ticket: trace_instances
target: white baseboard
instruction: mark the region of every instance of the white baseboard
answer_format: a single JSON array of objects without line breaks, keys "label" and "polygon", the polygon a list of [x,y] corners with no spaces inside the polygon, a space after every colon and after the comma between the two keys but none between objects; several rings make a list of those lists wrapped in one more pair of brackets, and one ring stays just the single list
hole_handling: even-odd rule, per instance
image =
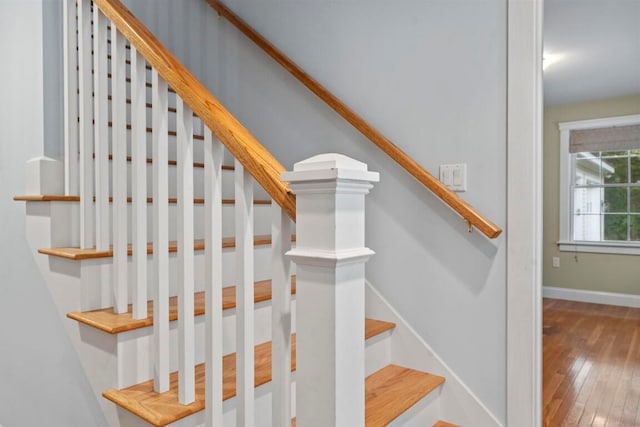
[{"label": "white baseboard", "polygon": [[591,303],[640,308],[640,295],[627,294],[606,292],[564,288],[543,286],[543,297],[548,298],[574,301]]}]

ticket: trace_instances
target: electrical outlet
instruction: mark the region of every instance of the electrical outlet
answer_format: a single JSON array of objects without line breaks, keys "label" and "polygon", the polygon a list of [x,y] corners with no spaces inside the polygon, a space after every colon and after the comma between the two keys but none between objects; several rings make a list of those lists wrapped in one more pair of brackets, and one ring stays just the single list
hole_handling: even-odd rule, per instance
[{"label": "electrical outlet", "polygon": [[553,257],[552,260],[552,266],[555,268],[559,268],[560,266],[560,258],[558,257]]}]

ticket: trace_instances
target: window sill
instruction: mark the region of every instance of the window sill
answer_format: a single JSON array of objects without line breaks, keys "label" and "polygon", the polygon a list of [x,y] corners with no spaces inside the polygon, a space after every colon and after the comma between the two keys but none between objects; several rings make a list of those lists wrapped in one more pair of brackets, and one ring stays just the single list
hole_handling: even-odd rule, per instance
[{"label": "window sill", "polygon": [[599,242],[582,242],[560,241],[558,243],[559,250],[565,252],[584,252],[589,253],[612,254],[635,255],[640,255],[640,244],[632,243],[627,244],[625,243],[619,243],[609,242],[605,243]]}]

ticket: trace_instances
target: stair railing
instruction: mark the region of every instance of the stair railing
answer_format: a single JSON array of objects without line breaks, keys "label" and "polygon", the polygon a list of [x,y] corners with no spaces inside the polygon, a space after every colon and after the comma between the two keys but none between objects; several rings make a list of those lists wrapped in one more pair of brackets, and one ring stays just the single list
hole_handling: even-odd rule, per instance
[{"label": "stair railing", "polygon": [[[194,141],[203,141],[204,167],[205,396],[206,426],[221,426],[223,417],[223,332],[222,327],[223,245],[230,241],[222,234],[222,180],[224,147],[234,158],[235,220],[236,348],[236,425],[254,425],[254,215],[253,182],[259,183],[272,199],[271,253],[272,265],[272,426],[291,425],[291,377],[292,359],[291,260],[299,264],[298,280],[306,289],[340,287],[341,292],[297,292],[297,303],[306,309],[298,317],[298,381],[296,398],[300,425],[330,425],[332,419],[341,425],[364,426],[364,264],[372,252],[364,247],[364,196],[378,176],[366,170],[366,165],[341,156],[328,155],[300,163],[286,178],[301,196],[297,249],[291,250],[292,222],[296,216],[296,199],[281,178],[284,168],[118,0],[64,0],[65,134],[65,186],[67,194],[80,193],[80,247],[114,251],[111,275],[115,313],[129,312],[135,318],[147,318],[147,292],[153,294],[153,334],[152,345],[154,390],[159,393],[169,391],[171,365],[169,343],[170,250],[177,249],[178,305],[178,403],[187,406],[200,397],[196,395],[194,295],[196,280],[194,245]],[[169,169],[169,153],[175,152],[177,183],[177,245],[170,244]],[[147,187],[152,188],[151,247],[147,242]],[[151,182],[147,182],[147,146],[151,141]],[[175,130],[169,129],[169,111],[176,114]],[[151,108],[151,130],[147,129],[147,108]],[[151,275],[147,272],[148,255],[152,255]],[[321,337],[309,338],[322,327]]]},{"label": "stair railing", "polygon": [[301,68],[219,0],[206,0],[220,15],[226,19],[292,75],[361,133],[446,204],[466,220],[470,233],[474,226],[488,237],[492,239],[498,237],[503,232],[500,228],[443,184],[391,141],[382,134]]},{"label": "stair railing", "polygon": [[[205,371],[207,425],[222,424],[223,380],[222,288],[223,254],[222,213],[222,178],[223,146],[235,157],[235,208],[237,356],[236,364],[238,425],[252,425],[254,413],[254,340],[253,181],[258,182],[273,199],[272,255],[273,323],[274,399],[274,415],[281,425],[283,419],[291,420],[291,265],[285,254],[291,248],[292,230],[291,219],[295,219],[295,198],[280,177],[285,169],[131,13],[119,0],[64,0],[65,141],[65,186],[67,194],[80,194],[80,247],[113,251],[112,286],[115,313],[127,313],[130,299],[133,318],[146,318],[148,285],[153,279],[153,357],[154,389],[163,393],[170,388],[169,329],[170,263],[169,152],[175,152],[177,176],[178,364],[179,404],[188,405],[196,400],[194,295],[196,279],[194,247],[194,139],[204,143],[204,184],[206,316]],[[147,189],[152,187],[151,248],[147,241]],[[147,140],[151,140],[151,183],[147,182]],[[176,130],[169,129],[169,110],[176,114]],[[147,110],[150,101],[152,136],[148,136]],[[153,254],[153,274],[147,274],[148,254]],[[128,254],[133,254],[133,263],[128,264]],[[169,135],[175,136],[175,144],[169,142]]]}]

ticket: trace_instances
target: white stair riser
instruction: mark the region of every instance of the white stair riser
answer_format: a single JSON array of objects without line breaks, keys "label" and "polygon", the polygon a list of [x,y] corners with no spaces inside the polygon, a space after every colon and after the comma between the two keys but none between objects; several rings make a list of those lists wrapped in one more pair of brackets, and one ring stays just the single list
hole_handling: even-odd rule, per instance
[{"label": "white stair riser", "polygon": [[[59,259],[59,263],[66,264],[81,263],[80,272],[83,285],[82,306],[76,311],[85,311],[113,306],[111,290],[112,284],[112,258],[101,258],[76,261]],[[271,275],[271,245],[260,245],[255,247],[254,254],[254,280],[257,281],[269,279]],[[231,248],[223,250],[222,270],[223,287],[235,285],[235,251]],[[204,268],[205,256],[204,251],[196,251],[195,256],[195,291],[204,291]],[[170,295],[178,295],[178,258],[176,252],[169,255],[169,271]],[[153,257],[148,255],[148,299],[152,299],[155,292],[155,274]],[[129,287],[129,301],[130,303],[134,280],[134,271],[132,265],[132,257],[129,257],[128,269]],[[76,270],[78,266],[70,265],[69,269]]]},{"label": "white stair riser", "polygon": [[[271,233],[271,205],[256,204],[254,207],[254,233],[257,235],[266,235]],[[223,204],[222,209],[222,233],[224,237],[233,237],[235,233],[235,206],[232,204]],[[205,211],[203,204],[194,204],[194,237],[201,240],[205,235],[204,217]],[[178,208],[177,204],[169,204],[169,240],[177,240],[178,217]],[[152,205],[148,203],[147,208],[148,213],[147,218],[147,239],[150,243],[153,238]],[[128,204],[127,209],[128,221],[128,241],[132,242],[132,205]]]},{"label": "white stair riser", "polygon": [[[262,427],[271,427],[271,383],[268,383],[256,388],[255,393],[255,425]],[[118,419],[121,427],[148,427],[149,424],[127,411],[122,409],[118,409]],[[223,423],[224,427],[236,427],[236,400],[233,398],[224,402],[223,407]],[[191,416],[182,419],[170,424],[170,427],[205,427],[204,415],[204,410]],[[295,401],[296,389],[295,372],[292,376],[291,392],[292,400],[292,416],[295,416]]]},{"label": "white stair riser", "polygon": [[[118,388],[122,388],[148,380],[153,377],[152,364],[153,359],[152,338],[152,327],[118,334],[116,338],[118,361]],[[392,332],[388,331],[365,342],[366,363],[365,374],[367,376],[388,365],[391,360],[390,336]],[[255,305],[255,334],[254,343],[259,344],[271,340],[271,301],[265,301]],[[236,351],[236,313],[234,309],[224,311],[223,320],[223,351],[225,355]],[[205,316],[197,316],[196,321],[196,363],[204,363],[204,328]],[[177,322],[171,322],[170,346],[171,352],[170,360],[171,366],[171,371],[176,371],[178,367]],[[292,304],[292,326],[295,333],[296,306],[294,297]]]},{"label": "white stair riser", "polygon": [[[224,169],[222,176],[222,199],[235,199],[234,186],[234,171]],[[194,198],[204,198],[204,168],[200,167],[194,167]],[[169,165],[169,187],[168,191],[169,197],[173,198],[177,197],[177,177],[176,179],[177,167],[174,165]],[[254,183],[254,200],[270,200],[270,197],[263,188]],[[149,198],[153,196],[152,190],[153,186],[152,175],[152,165],[147,163],[147,194]],[[127,192],[128,196],[132,195],[131,187],[132,183],[131,174],[132,166],[130,162],[127,163]],[[109,176],[112,176],[112,161],[110,161]],[[110,180],[109,185],[109,194],[112,194],[112,183]]]},{"label": "white stair riser", "polygon": [[[199,139],[194,139],[194,161],[199,162],[203,162],[204,157],[203,150],[203,141]],[[168,159],[173,160],[177,159],[176,151],[177,137],[173,135],[168,135]],[[147,158],[152,158],[152,133],[145,130],[146,140],[146,148],[147,146],[146,154]],[[131,130],[127,129],[126,131],[127,149],[127,155],[131,157]],[[112,127],[109,127],[108,140],[109,153],[112,153],[112,143],[111,139]],[[194,133],[198,135],[202,134],[194,126]],[[169,127],[169,131],[175,131],[175,126]]]},{"label": "white stair riser", "polygon": [[[153,364],[152,329],[151,327],[118,334],[115,340],[117,347],[118,379],[118,388],[124,388],[153,378],[152,362]],[[254,320],[255,332],[254,344],[259,344],[271,340],[271,301],[265,301],[255,305]],[[223,318],[223,351],[225,355],[236,352],[236,313],[234,309],[224,311]],[[205,316],[197,316],[195,323],[196,344],[195,355],[196,363],[204,363]],[[177,320],[170,324],[170,364],[172,372],[178,370],[178,339]],[[292,321],[295,326],[295,299],[292,305]]]},{"label": "white stair riser", "polygon": [[[254,204],[254,235],[271,235],[271,204]],[[222,232],[224,237],[233,237],[235,233],[235,204],[222,204]],[[195,239],[201,239],[205,237],[204,215],[205,213],[204,204],[194,204],[194,235]],[[177,240],[177,219],[178,207],[176,203],[171,203],[169,206],[169,240]],[[153,241],[153,224],[152,220],[153,204],[147,204],[147,242]],[[127,215],[128,223],[127,230],[128,242],[132,242],[133,228],[132,216],[133,208],[131,203],[127,203]],[[79,246],[79,240],[75,240],[79,237],[79,231],[72,233],[65,233],[68,238],[76,235],[76,239],[64,241],[61,237],[56,245],[61,246]],[[65,211],[71,212],[72,218],[79,218],[79,202],[63,202],[70,206]],[[64,228],[68,228],[69,217],[62,217],[53,220],[53,224],[66,224]],[[113,217],[112,212],[113,204],[109,203],[110,230]],[[113,235],[110,231],[107,241],[111,244]],[[78,222],[76,221],[74,226],[78,227]]]}]

